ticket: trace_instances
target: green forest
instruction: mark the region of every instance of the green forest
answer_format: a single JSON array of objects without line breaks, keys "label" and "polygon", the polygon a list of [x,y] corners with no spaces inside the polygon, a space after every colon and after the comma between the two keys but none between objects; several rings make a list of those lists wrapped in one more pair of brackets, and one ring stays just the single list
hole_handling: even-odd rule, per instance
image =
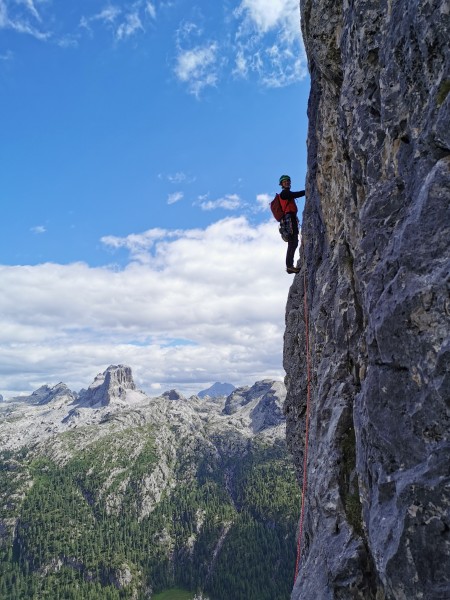
[{"label": "green forest", "polygon": [[[252,440],[244,453],[223,455],[204,451],[200,444],[188,459],[180,446],[172,465],[173,483],[167,486],[151,512],[142,517],[143,480],[159,463],[153,431],[147,427],[111,433],[79,450],[73,450],[69,459],[59,463],[42,452],[24,449],[17,453],[3,452],[0,458],[0,570],[0,598],[7,600],[114,600],[125,599],[142,600],[174,587],[192,591],[202,590],[211,600],[288,600],[292,586],[295,558],[295,535],[300,503],[300,494],[284,441],[271,446]],[[140,441],[138,453],[132,441],[138,437]]]}]

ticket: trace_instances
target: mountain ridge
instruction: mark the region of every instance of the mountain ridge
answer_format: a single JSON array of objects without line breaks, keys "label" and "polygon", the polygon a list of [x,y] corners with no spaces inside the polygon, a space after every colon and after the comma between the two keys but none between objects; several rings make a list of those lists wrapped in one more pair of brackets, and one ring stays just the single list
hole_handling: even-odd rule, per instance
[{"label": "mountain ridge", "polygon": [[[0,596],[13,600],[21,600],[51,589],[68,589],[88,600],[149,599],[156,592],[178,586],[207,593],[211,600],[287,600],[295,557],[295,533],[299,507],[299,492],[285,440],[285,423],[282,409],[285,393],[283,383],[266,380],[234,392],[239,399],[231,414],[225,410],[228,397],[185,398],[174,389],[152,398],[135,388],[130,367],[113,364],[78,396],[60,385],[39,394],[46,403],[8,402],[0,406],[0,472],[4,475],[0,489],[0,565],[6,576],[0,581]],[[270,565],[282,562],[274,573]]]},{"label": "mountain ridge", "polygon": [[[159,414],[167,416],[167,407],[163,410],[166,401],[170,400],[169,407],[175,400],[178,408],[172,407],[174,411],[178,410],[191,411],[193,415],[199,413],[213,416],[216,421],[222,417],[224,421],[231,418],[230,406],[236,396],[240,399],[239,410],[235,409],[232,421],[250,431],[253,426],[259,431],[284,423],[282,408],[285,396],[284,384],[278,381],[264,380],[253,385],[235,389],[230,396],[215,397],[213,402],[208,402],[208,397],[200,398],[196,394],[187,399],[175,390],[170,390],[158,396],[151,397],[136,388],[130,367],[126,365],[111,365],[104,372],[97,375],[87,390],[82,390],[78,393],[72,391],[61,382],[53,387],[43,386],[28,396],[15,398],[1,403],[0,412],[7,420],[0,427],[3,434],[2,445],[4,449],[11,447],[17,448],[24,444],[30,444],[77,426],[97,423],[115,414],[118,419],[132,409],[149,413],[149,407],[152,406],[155,420]],[[21,418],[23,422],[24,435],[17,436],[17,431]],[[7,421],[14,418],[14,427],[7,427]],[[41,422],[37,425],[36,418],[40,418]]]}]

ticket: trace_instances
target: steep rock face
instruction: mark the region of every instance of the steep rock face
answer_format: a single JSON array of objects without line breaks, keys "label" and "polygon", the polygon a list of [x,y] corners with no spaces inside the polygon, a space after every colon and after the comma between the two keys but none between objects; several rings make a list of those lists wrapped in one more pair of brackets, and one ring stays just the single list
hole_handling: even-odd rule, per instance
[{"label": "steep rock face", "polygon": [[[283,405],[286,395],[286,390],[283,382],[276,382],[269,380],[263,380],[250,387],[245,386],[237,389],[227,397],[223,411],[223,414],[232,415],[239,411],[248,414],[252,430],[256,433],[265,429],[271,427],[281,424],[284,420],[283,409]],[[248,407],[247,411],[242,411],[242,407]]]},{"label": "steep rock face", "polygon": [[449,4],[444,0],[369,1],[301,0],[302,26],[311,75],[309,114],[307,201],[303,217],[301,271],[291,287],[287,305],[284,361],[288,392],[285,406],[288,442],[302,477],[307,380],[304,299],[306,293],[309,312],[309,339],[311,350],[311,418],[303,554],[292,599],[441,599],[450,597],[450,501],[448,492],[449,436],[449,295],[450,97]]},{"label": "steep rock face", "polygon": [[116,400],[125,401],[127,390],[136,390],[135,385],[133,380],[131,367],[123,365],[110,365],[103,374],[98,374],[88,389],[80,392],[79,404],[85,406],[105,406]]}]

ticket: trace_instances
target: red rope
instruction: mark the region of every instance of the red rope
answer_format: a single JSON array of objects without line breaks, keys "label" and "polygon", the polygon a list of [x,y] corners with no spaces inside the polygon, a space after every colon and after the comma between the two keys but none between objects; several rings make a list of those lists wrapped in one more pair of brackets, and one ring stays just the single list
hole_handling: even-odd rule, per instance
[{"label": "red rope", "polygon": [[307,293],[306,268],[304,264],[304,307],[305,329],[306,351],[307,375],[307,394],[306,413],[305,436],[304,461],[303,464],[303,476],[302,491],[301,508],[299,526],[299,531],[297,547],[297,557],[296,561],[294,583],[297,579],[301,557],[302,547],[303,529],[305,505],[305,500],[307,489],[307,467],[308,451],[309,429],[310,402],[311,390],[311,378],[310,359],[309,336],[308,310]]}]

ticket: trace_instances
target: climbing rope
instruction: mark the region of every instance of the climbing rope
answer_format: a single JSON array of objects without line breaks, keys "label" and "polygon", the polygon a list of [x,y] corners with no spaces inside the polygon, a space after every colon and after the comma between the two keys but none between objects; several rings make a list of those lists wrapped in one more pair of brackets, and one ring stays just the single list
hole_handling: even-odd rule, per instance
[{"label": "climbing rope", "polygon": [[304,294],[304,310],[305,330],[306,352],[307,376],[307,393],[305,433],[305,442],[303,468],[303,478],[301,500],[301,508],[299,526],[299,531],[297,547],[297,554],[295,570],[294,585],[298,575],[301,557],[302,547],[303,529],[305,506],[305,500],[307,489],[307,467],[308,451],[309,429],[310,402],[311,390],[311,377],[310,358],[309,335],[308,303],[307,298],[307,284],[305,258],[303,253]]}]

